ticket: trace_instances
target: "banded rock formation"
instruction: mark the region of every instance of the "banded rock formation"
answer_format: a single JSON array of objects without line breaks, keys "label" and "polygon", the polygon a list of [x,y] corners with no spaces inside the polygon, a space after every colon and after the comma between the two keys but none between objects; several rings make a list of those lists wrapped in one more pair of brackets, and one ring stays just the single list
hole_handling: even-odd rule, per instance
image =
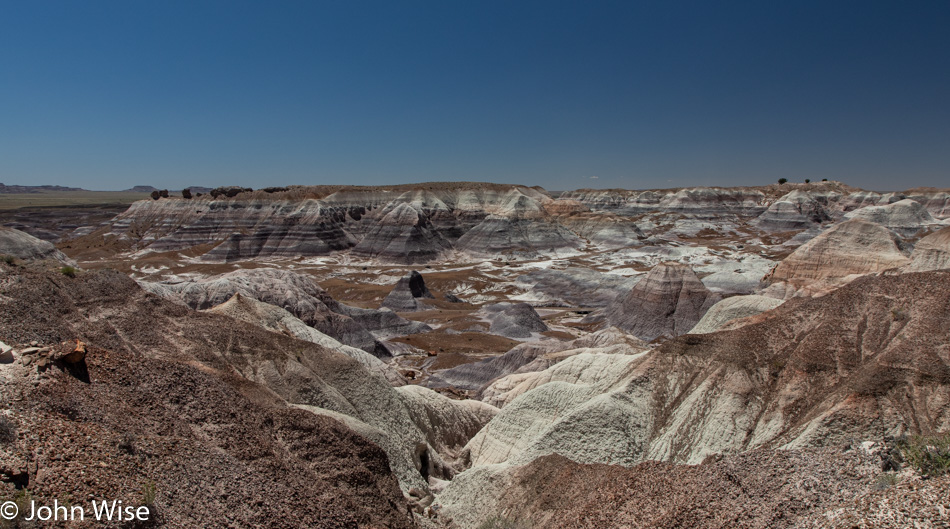
[{"label": "banded rock formation", "polygon": [[767,282],[771,285],[767,292],[783,297],[799,294],[812,294],[824,292],[860,275],[876,273],[906,265],[909,261],[898,245],[900,241],[896,234],[878,224],[858,219],[852,219],[834,226],[797,249],[780,263],[767,278]]},{"label": "banded rock formation", "polygon": [[688,265],[671,262],[665,262],[657,265],[624,296],[615,300],[605,311],[605,320],[608,324],[629,332],[638,338],[649,341],[662,336],[671,337],[688,332],[702,317],[705,312],[721,298],[707,289]]}]

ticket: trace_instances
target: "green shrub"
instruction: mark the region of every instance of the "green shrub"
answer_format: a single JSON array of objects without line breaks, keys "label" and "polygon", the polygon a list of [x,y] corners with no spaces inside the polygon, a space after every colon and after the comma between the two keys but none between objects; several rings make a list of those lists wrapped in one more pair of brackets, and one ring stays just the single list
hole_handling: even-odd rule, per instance
[{"label": "green shrub", "polygon": [[3,255],[1,256],[0,257],[0,261],[2,261],[9,265],[13,265],[15,262],[15,257],[11,255]]},{"label": "green shrub", "polygon": [[807,184],[811,182],[811,180],[806,178],[806,179],[803,181]]},{"label": "green shrub", "polygon": [[906,462],[923,476],[930,477],[935,477],[943,475],[950,471],[950,432],[931,436],[914,436],[898,441],[898,447]]},{"label": "green shrub", "polygon": [[151,507],[155,504],[156,492],[157,488],[154,481],[150,480],[142,484],[142,505],[147,507]]},{"label": "green shrub", "polygon": [[778,180],[778,184],[782,185],[788,182],[789,181],[785,178],[781,178],[779,179]]},{"label": "green shrub", "polygon": [[68,277],[75,277],[77,273],[77,269],[75,267],[71,266],[65,266],[60,269],[60,272],[64,275]]},{"label": "green shrub", "polygon": [[894,486],[899,482],[899,477],[894,473],[890,472],[886,472],[877,476],[875,480],[874,489],[877,490],[885,490],[890,488]]}]

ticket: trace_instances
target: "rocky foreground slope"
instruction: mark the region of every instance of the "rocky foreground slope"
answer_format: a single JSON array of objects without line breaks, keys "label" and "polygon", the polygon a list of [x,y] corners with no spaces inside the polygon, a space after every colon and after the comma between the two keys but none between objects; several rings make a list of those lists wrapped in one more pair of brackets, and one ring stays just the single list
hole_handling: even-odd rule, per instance
[{"label": "rocky foreground slope", "polygon": [[[6,343],[51,346],[78,339],[90,347],[79,370],[41,358],[45,350],[18,345],[0,367],[4,401],[12,403],[7,416],[17,434],[13,444],[4,448],[3,482],[11,495],[13,483],[28,483],[36,497],[114,493],[132,501],[145,481],[156,482],[159,511],[176,524],[214,526],[222,515],[242,526],[283,527],[410,527],[409,505],[430,502],[429,479],[450,479],[455,473],[453,462],[464,443],[496,413],[493,407],[477,402],[455,402],[424,388],[394,389],[378,359],[358,349],[333,346],[338,343],[278,308],[234,297],[215,311],[201,312],[150,294],[126,276],[112,271],[79,272],[72,278],[42,264],[0,265],[0,340]],[[125,463],[120,440],[126,435],[136,439]],[[267,507],[247,507],[271,500]]]},{"label": "rocky foreground slope", "polygon": [[792,299],[735,330],[679,337],[650,352],[632,351],[609,354],[580,352],[536,373],[516,375],[517,396],[500,400],[501,412],[470,441],[463,456],[472,464],[438,498],[447,514],[468,527],[498,511],[500,496],[493,493],[520,468],[545,455],[555,453],[580,463],[601,463],[630,466],[645,460],[697,463],[714,454],[738,453],[758,448],[780,449],[843,445],[854,439],[873,439],[916,432],[931,433],[950,429],[950,341],[946,326],[950,297],[950,271],[862,278],[823,297]]}]

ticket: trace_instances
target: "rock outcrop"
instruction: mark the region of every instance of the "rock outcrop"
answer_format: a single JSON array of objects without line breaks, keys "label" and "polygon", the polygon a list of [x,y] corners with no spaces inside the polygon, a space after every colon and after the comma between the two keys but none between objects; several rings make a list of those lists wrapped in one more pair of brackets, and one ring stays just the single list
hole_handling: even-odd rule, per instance
[{"label": "rock outcrop", "polygon": [[856,277],[903,266],[909,262],[898,245],[899,239],[893,232],[878,224],[854,218],[836,225],[800,247],[782,261],[765,280],[772,285],[768,291],[781,297],[799,294],[812,294],[824,292]]},{"label": "rock outcrop", "polygon": [[657,265],[624,296],[614,301],[605,311],[605,319],[608,324],[629,332],[638,338],[649,341],[661,336],[670,337],[686,333],[700,320],[707,310],[719,300],[719,296],[707,289],[688,265],[671,262],[665,262]]},{"label": "rock outcrop", "polygon": [[429,309],[431,306],[425,303],[424,299],[434,299],[434,297],[428,289],[422,276],[418,271],[411,271],[408,275],[400,279],[392,290],[383,301],[381,306],[396,312],[412,312]]},{"label": "rock outcrop", "polygon": [[[17,269],[19,276],[0,296],[0,338],[9,343],[60,341],[62,336],[77,337],[86,343],[102,346],[113,352],[160,363],[181,363],[198,373],[209,373],[227,380],[241,391],[286,410],[288,405],[339,422],[385,451],[387,463],[405,493],[414,488],[428,492],[429,478],[449,479],[454,472],[451,462],[452,453],[439,453],[442,448],[456,447],[478,421],[488,421],[491,408],[480,404],[458,404],[439,394],[427,394],[423,399],[405,395],[393,387],[377,360],[349,349],[337,350],[324,346],[326,338],[310,334],[312,341],[298,339],[290,329],[307,332],[282,310],[274,310],[241,294],[216,310],[196,311],[149,294],[128,277],[110,270],[92,271],[70,280],[67,285],[49,279],[52,273],[25,267]],[[440,426],[440,447],[428,444],[429,433],[421,431],[413,414],[425,413]],[[201,392],[187,385],[194,398],[203,398]],[[460,429],[456,434],[448,433],[455,420]],[[178,384],[172,376],[165,384]]]}]

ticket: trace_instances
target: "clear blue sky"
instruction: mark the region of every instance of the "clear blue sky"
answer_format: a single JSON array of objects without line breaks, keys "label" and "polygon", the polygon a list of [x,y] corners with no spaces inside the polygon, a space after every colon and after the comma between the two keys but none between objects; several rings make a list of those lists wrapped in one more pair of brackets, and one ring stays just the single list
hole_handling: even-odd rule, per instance
[{"label": "clear blue sky", "polygon": [[473,180],[541,185],[549,189],[766,184],[783,177],[793,180],[830,178],[873,189],[901,189],[921,185],[950,186],[950,1],[645,1],[593,2],[453,0],[420,1],[88,1],[0,0],[0,181],[9,184],[55,184],[119,190],[139,183],[174,189],[190,185],[376,184],[445,180]]}]

